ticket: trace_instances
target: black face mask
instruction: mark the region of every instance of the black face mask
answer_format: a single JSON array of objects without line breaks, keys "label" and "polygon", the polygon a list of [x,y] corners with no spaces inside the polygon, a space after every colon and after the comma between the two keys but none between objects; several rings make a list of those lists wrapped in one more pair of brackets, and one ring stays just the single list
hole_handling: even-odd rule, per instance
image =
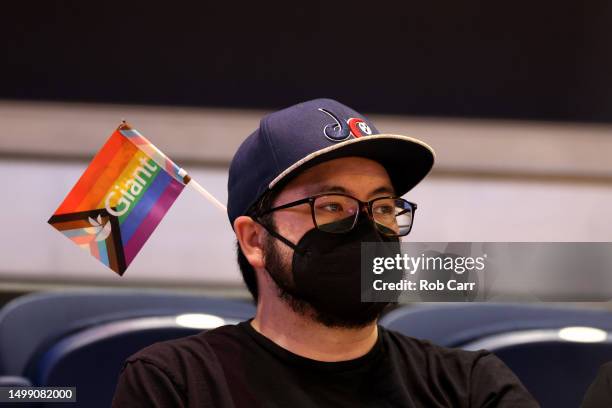
[{"label": "black face mask", "polygon": [[307,232],[296,245],[272,230],[266,227],[270,234],[291,247],[294,251],[292,262],[293,287],[281,288],[297,299],[308,302],[318,313],[318,320],[329,326],[356,327],[363,326],[374,321],[388,304],[381,302],[373,303],[361,302],[361,242],[395,242],[399,246],[399,239],[386,237],[378,233],[368,218],[362,215],[357,225],[349,233],[337,234],[325,232],[315,228]]}]

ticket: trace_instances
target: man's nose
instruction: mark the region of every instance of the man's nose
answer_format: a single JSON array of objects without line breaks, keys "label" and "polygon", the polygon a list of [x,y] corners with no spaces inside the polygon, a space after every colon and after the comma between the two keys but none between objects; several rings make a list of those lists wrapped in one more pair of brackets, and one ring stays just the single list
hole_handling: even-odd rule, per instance
[{"label": "man's nose", "polygon": [[362,217],[360,216],[365,215],[368,219],[372,220],[373,218],[371,213],[370,215],[369,207],[367,203],[360,203],[359,213],[359,217]]}]

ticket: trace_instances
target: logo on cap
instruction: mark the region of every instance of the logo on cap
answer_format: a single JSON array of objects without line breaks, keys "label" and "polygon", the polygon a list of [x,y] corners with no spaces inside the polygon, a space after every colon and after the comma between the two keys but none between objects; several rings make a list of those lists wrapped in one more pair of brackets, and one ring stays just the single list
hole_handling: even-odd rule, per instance
[{"label": "logo on cap", "polygon": [[372,133],[371,129],[363,119],[357,118],[350,118],[345,122],[341,120],[333,113],[320,107],[318,110],[330,116],[336,123],[324,125],[323,132],[325,137],[334,142],[339,142],[347,140],[352,135],[356,138],[371,135]]},{"label": "logo on cap", "polygon": [[371,135],[372,133],[371,129],[364,120],[357,118],[350,118],[347,122],[352,133],[356,138],[359,137]]}]

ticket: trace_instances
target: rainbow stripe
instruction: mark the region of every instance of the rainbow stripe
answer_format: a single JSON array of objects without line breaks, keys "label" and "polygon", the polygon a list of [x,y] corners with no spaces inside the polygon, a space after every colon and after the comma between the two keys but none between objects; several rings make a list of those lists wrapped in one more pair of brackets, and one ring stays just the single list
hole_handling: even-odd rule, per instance
[{"label": "rainbow stripe", "polygon": [[124,122],[111,136],[94,158],[84,173],[49,220],[50,224],[79,246],[120,275],[124,273],[188,182],[189,178],[184,170],[180,168],[144,137]]}]

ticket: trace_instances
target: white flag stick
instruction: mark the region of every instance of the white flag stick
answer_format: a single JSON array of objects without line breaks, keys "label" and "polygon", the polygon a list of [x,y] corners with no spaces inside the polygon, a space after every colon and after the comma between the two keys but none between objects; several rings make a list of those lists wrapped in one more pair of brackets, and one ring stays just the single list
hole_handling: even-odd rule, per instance
[{"label": "white flag stick", "polygon": [[[125,120],[123,120],[118,129],[131,132],[137,135],[147,143],[139,143],[137,146],[159,165],[163,169],[167,169],[169,165],[172,169],[166,171],[170,174],[177,179],[177,180],[190,185],[198,192],[219,209],[225,213],[227,213],[226,207],[204,188],[202,186],[189,176],[185,169],[179,167],[154,145],[148,141],[145,137],[132,128]],[[175,169],[179,171],[175,176],[174,172]]]},{"label": "white flag stick", "polygon": [[188,185],[190,185],[198,192],[214,205],[220,210],[225,213],[227,213],[227,210],[225,206],[195,180],[188,176],[185,177],[189,177]]}]

